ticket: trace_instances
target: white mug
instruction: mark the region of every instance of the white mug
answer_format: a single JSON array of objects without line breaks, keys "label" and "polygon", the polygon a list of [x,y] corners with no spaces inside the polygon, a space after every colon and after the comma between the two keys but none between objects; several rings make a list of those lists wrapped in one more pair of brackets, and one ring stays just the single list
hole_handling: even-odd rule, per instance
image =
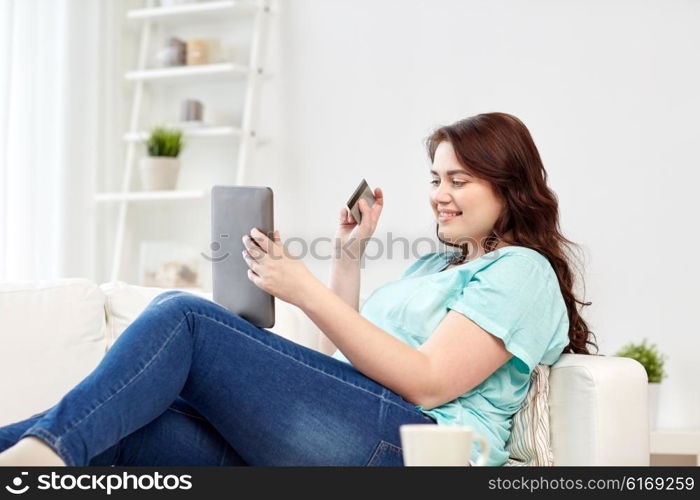
[{"label": "white mug", "polygon": [[473,465],[484,466],[489,458],[490,446],[487,440],[475,433],[474,429],[466,426],[429,424],[405,424],[400,426],[400,434],[404,465],[409,466],[469,466],[473,442],[475,440],[481,444],[481,458]]}]

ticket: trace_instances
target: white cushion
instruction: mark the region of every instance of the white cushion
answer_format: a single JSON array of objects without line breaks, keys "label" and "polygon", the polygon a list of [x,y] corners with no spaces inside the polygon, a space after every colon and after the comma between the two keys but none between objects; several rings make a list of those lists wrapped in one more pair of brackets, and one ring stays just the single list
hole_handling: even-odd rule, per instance
[{"label": "white cushion", "polygon": [[105,351],[105,330],[104,295],[97,285],[79,277],[55,280],[8,282],[0,284],[0,426],[22,420],[54,405],[67,392],[90,373],[97,366]]},{"label": "white cushion", "polygon": [[[137,318],[150,302],[154,298],[160,294],[171,289],[158,287],[148,287],[129,284],[121,281],[103,283],[99,286],[105,295],[105,302],[107,347],[110,348],[119,335]],[[211,293],[201,292],[190,289],[180,289],[206,298],[211,299]]]}]

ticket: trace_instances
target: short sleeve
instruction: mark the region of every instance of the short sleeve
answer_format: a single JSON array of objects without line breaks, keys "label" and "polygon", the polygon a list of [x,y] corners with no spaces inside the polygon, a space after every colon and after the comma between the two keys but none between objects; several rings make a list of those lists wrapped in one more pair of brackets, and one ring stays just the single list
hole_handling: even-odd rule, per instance
[{"label": "short sleeve", "polygon": [[544,360],[556,360],[568,341],[568,315],[553,271],[528,256],[507,254],[475,273],[463,288],[448,299],[447,308],[460,312],[491,334],[501,339],[507,350],[524,363],[530,372]]}]

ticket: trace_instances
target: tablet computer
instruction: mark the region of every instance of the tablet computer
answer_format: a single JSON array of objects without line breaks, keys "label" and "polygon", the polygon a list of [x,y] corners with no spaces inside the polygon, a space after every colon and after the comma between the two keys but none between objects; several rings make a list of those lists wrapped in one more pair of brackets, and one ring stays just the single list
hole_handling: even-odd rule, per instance
[{"label": "tablet computer", "polygon": [[274,233],[273,214],[273,193],[271,188],[263,186],[234,186],[214,185],[211,194],[211,247],[213,301],[225,307],[260,328],[269,328],[274,326],[275,317],[274,296],[257,287],[247,276],[248,266],[242,255],[245,248],[242,239],[254,226],[272,238]]}]

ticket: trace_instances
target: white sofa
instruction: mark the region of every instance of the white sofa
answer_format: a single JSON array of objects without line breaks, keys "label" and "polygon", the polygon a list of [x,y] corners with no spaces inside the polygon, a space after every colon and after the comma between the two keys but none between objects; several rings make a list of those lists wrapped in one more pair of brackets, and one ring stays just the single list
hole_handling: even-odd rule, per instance
[{"label": "white sofa", "polygon": [[[55,404],[60,397],[94,369],[113,342],[146,306],[151,299],[167,289],[136,286],[121,282],[95,284],[86,279],[70,278],[61,280],[0,283],[0,426],[23,419]],[[627,358],[565,354],[551,369],[549,378],[550,432],[555,465],[649,465],[649,440],[646,373],[639,363]],[[318,349],[318,328],[301,310],[282,301],[276,300],[276,325],[269,330],[313,349]],[[199,293],[205,297],[211,299],[211,294]]]}]

